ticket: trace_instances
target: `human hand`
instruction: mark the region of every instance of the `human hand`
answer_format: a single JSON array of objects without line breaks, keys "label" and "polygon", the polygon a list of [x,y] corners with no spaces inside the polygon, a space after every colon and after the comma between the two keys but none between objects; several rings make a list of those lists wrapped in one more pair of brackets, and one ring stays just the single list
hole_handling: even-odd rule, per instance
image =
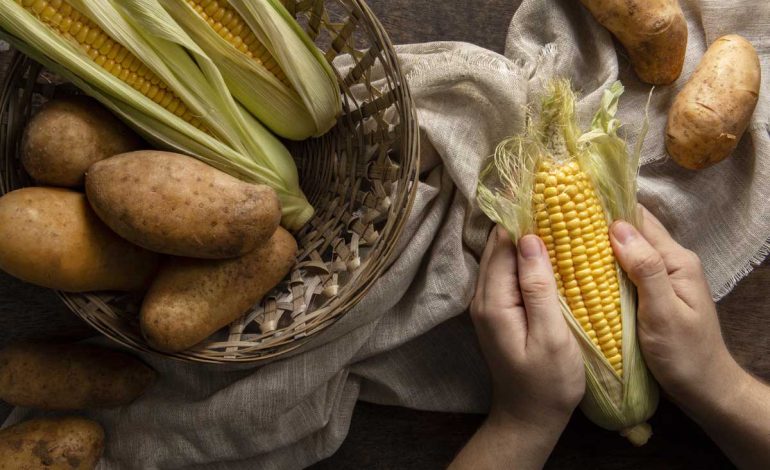
[{"label": "human hand", "polygon": [[746,375],[730,355],[723,340],[715,308],[699,257],[675,242],[662,224],[646,209],[642,208],[643,220],[640,231],[624,221],[615,222],[610,229],[611,242],[618,262],[638,289],[637,331],[642,353],[649,368],[662,387],[674,401],[690,413],[697,413],[703,409],[713,409],[722,400],[729,399],[734,389]]},{"label": "human hand", "polygon": [[518,426],[541,427],[546,426],[560,434],[574,409],[583,397],[585,386],[584,367],[580,350],[561,313],[553,271],[543,242],[535,235],[523,236],[516,251],[507,232],[502,227],[496,227],[491,233],[482,258],[476,291],[470,310],[481,347],[492,376],[493,396],[490,420],[512,422]]}]

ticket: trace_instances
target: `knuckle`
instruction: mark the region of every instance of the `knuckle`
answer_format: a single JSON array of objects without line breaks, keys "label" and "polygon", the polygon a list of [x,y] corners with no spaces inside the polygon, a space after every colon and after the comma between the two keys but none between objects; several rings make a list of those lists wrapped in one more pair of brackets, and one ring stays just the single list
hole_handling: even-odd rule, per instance
[{"label": "knuckle", "polygon": [[530,298],[540,298],[545,296],[551,285],[551,279],[539,273],[530,274],[521,276],[519,280],[519,286],[523,296]]},{"label": "knuckle", "polygon": [[702,262],[700,257],[694,252],[688,249],[684,253],[683,258],[684,256],[684,263],[686,267],[694,271],[702,271]]},{"label": "knuckle", "polygon": [[568,331],[552,335],[551,339],[548,344],[547,347],[550,353],[557,355],[568,351],[571,347],[573,339]]},{"label": "knuckle", "polygon": [[663,259],[657,252],[651,251],[640,256],[632,262],[630,271],[640,278],[647,278],[652,277],[660,273],[665,271],[665,265]]},{"label": "knuckle", "polygon": [[500,307],[486,300],[480,300],[474,299],[471,304],[470,309],[470,316],[474,324],[493,324],[499,321],[500,311]]}]

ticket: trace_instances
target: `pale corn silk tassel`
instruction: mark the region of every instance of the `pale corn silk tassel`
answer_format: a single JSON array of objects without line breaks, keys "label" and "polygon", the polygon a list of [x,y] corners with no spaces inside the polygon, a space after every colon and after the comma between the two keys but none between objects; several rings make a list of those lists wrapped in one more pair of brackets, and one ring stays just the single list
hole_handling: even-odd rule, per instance
[{"label": "pale corn silk tassel", "polygon": [[[658,388],[642,360],[636,336],[636,291],[617,263],[609,241],[608,226],[613,220],[622,219],[637,224],[636,183],[640,146],[630,155],[624,141],[616,135],[620,124],[614,117],[623,87],[618,81],[606,91],[588,132],[581,132],[575,116],[575,97],[567,80],[554,80],[548,84],[541,98],[539,114],[529,119],[524,133],[503,141],[481,174],[477,192],[477,200],[481,208],[492,220],[506,228],[514,241],[529,233],[537,234],[545,242],[553,268],[564,317],[581,346],[586,371],[587,389],[581,408],[590,419],[603,428],[618,431],[637,447],[647,442],[653,432],[646,421],[655,411],[658,401]],[[644,122],[640,141],[647,130]]]}]

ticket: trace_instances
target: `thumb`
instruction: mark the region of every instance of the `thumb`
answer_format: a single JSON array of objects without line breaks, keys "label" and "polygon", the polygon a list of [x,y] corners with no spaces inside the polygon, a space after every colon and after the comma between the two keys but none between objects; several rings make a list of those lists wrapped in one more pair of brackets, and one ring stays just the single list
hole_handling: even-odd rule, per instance
[{"label": "thumb", "polygon": [[676,297],[662,256],[642,235],[634,226],[624,221],[617,221],[610,227],[610,237],[614,253],[620,265],[637,288],[640,303],[644,303],[654,311],[665,312],[674,304]]},{"label": "thumb", "polygon": [[560,335],[569,335],[568,329],[561,312],[555,278],[545,245],[540,238],[535,235],[529,234],[519,239],[518,250],[519,286],[526,312],[529,335],[542,341],[558,340]]}]

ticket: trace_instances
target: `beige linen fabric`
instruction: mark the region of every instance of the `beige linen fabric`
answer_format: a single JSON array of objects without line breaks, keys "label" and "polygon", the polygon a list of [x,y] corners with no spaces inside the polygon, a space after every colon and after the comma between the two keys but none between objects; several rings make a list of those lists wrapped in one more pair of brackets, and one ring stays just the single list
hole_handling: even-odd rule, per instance
[{"label": "beige linen fabric", "polygon": [[[482,412],[489,406],[488,378],[466,312],[477,273],[477,261],[490,225],[472,205],[479,168],[498,142],[521,129],[528,100],[544,79],[557,75],[570,77],[581,94],[580,113],[586,119],[596,108],[602,89],[619,77],[627,87],[619,112],[632,146],[650,88],[637,82],[626,60],[619,60],[611,38],[576,1],[525,0],[518,8],[509,28],[505,57],[464,43],[431,43],[398,47],[401,61],[417,105],[422,130],[423,174],[415,207],[392,265],[361,303],[302,352],[255,370],[228,371],[145,357],[160,373],[160,381],[147,396],[125,409],[85,413],[105,425],[108,443],[101,469],[268,469],[301,468],[332,454],[345,437],[356,399],[428,410]],[[770,234],[770,138],[768,131],[770,116],[770,4],[766,0],[682,1],[689,24],[690,39],[684,73],[675,86],[656,89],[650,109],[650,130],[644,146],[639,198],[669,226],[678,240],[701,255],[715,298],[721,297],[767,253]],[[750,127],[732,159],[697,174],[681,170],[666,158],[662,136],[669,104],[697,63],[708,42],[733,31],[750,38],[760,54],[765,77],[759,103]],[[32,415],[26,410],[16,409],[8,424]]]}]

